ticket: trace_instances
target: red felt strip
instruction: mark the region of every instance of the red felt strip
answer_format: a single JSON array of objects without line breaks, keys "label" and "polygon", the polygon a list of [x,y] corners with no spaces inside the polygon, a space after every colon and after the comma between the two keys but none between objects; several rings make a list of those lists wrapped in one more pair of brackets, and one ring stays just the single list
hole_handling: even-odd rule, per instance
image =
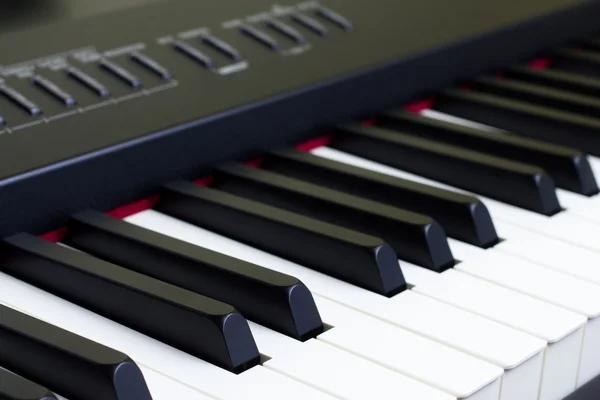
[{"label": "red felt strip", "polygon": [[551,63],[551,62],[550,58],[539,58],[537,59],[532,60],[526,64],[528,65],[528,66],[535,69],[546,69],[550,67]]},{"label": "red felt strip", "polygon": [[436,98],[432,97],[430,98],[415,102],[404,107],[405,110],[410,112],[417,113],[421,112],[425,110],[430,109],[432,108]]}]

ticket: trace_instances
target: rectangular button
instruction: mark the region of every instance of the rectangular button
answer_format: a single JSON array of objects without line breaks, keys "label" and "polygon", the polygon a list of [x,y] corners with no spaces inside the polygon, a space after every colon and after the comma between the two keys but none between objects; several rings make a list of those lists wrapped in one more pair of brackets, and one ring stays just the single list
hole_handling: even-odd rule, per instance
[{"label": "rectangular button", "polygon": [[329,33],[328,29],[322,24],[318,21],[313,18],[307,16],[307,15],[299,13],[293,13],[292,16],[292,20],[305,27],[317,34],[321,36],[327,36]]},{"label": "rectangular button", "polygon": [[358,231],[380,238],[390,245],[402,257],[416,264],[440,271],[451,267],[455,262],[448,247],[445,233],[439,224],[430,217],[397,208],[391,206],[308,183],[263,170],[247,167],[240,164],[222,167],[215,170],[212,186],[221,190],[293,212]]},{"label": "rectangular button", "polygon": [[0,365],[29,379],[47,387],[51,390],[71,398],[84,398],[92,400],[100,400],[104,399],[119,400],[126,395],[145,400],[151,399],[142,374],[137,366],[127,355],[68,332],[57,326],[51,325],[6,306],[0,305]]},{"label": "rectangular button", "polygon": [[243,57],[241,53],[231,45],[216,37],[211,35],[202,35],[202,41],[228,57],[235,62],[242,61]]},{"label": "rectangular button", "polygon": [[[27,234],[20,234],[3,240],[0,258],[0,270],[13,276],[63,297],[112,319],[213,363],[230,371],[241,372],[259,362],[259,354],[245,319],[231,306],[106,262],[83,253],[57,245]],[[110,293],[110,296],[98,296],[98,293]],[[196,340],[199,334],[203,340]]]},{"label": "rectangular button", "polygon": [[427,117],[436,111],[425,110],[421,115],[398,110],[381,114],[377,120],[377,125],[392,129],[421,138],[442,142],[501,157],[541,167],[549,173],[558,186],[579,193],[590,195],[598,193],[598,186],[586,155],[579,150],[507,133],[505,134],[469,127]]},{"label": "rectangular button", "polygon": [[142,84],[138,77],[135,76],[124,68],[112,61],[104,59],[99,62],[99,66],[103,69],[127,84],[128,85],[133,88],[138,88],[142,86]]},{"label": "rectangular button", "polygon": [[353,25],[352,22],[340,14],[328,8],[323,7],[319,7],[314,11],[317,15],[335,24],[344,30],[349,31],[353,29]]},{"label": "rectangular button", "polygon": [[177,50],[203,66],[208,69],[212,69],[213,65],[211,58],[204,54],[199,50],[184,42],[180,41],[176,41],[171,45]]},{"label": "rectangular button", "polygon": [[306,41],[300,32],[299,32],[290,26],[280,21],[274,20],[268,20],[266,23],[268,27],[282,34],[292,40],[297,44],[304,44]]},{"label": "rectangular button", "polygon": [[415,212],[430,216],[439,222],[449,235],[478,246],[486,247],[497,242],[498,238],[490,216],[486,208],[478,199],[396,178],[318,157],[306,152],[289,150],[266,153],[260,168],[270,171],[376,201]]},{"label": "rectangular button", "polygon": [[[178,182],[164,186],[156,210],[188,222],[222,234],[264,250],[298,262],[324,273],[386,296],[393,296],[406,288],[394,251],[380,239],[263,204],[238,196],[184,182]],[[161,215],[156,212],[157,224],[168,224],[168,219],[164,219],[159,222]]]},{"label": "rectangular button", "polygon": [[94,78],[75,68],[70,67],[65,70],[67,75],[82,84],[86,87],[94,92],[101,97],[106,97],[110,95],[110,91],[102,84]]},{"label": "rectangular button", "polygon": [[156,75],[165,80],[171,80],[173,77],[170,71],[161,65],[156,61],[148,56],[138,52],[134,52],[130,54],[130,58],[136,62],[152,72]]},{"label": "rectangular button", "polygon": [[260,43],[264,45],[272,50],[278,51],[280,47],[278,42],[273,38],[267,34],[251,26],[247,25],[244,25],[239,28],[242,33]]},{"label": "rectangular button", "polygon": [[50,80],[39,75],[38,75],[31,79],[33,83],[63,103],[65,106],[70,107],[74,106],[77,103],[73,96],[68,93],[59,87]]},{"label": "rectangular button", "polygon": [[15,104],[24,110],[32,116],[37,116],[41,115],[42,111],[40,107],[13,88],[0,83],[0,93],[10,100]]},{"label": "rectangular button", "polygon": [[310,292],[303,284],[294,277],[273,271],[187,243],[172,238],[128,223],[98,212],[89,211],[73,215],[68,223],[68,234],[63,240],[65,244],[126,268],[187,290],[231,305],[242,312],[245,316],[299,340],[306,340],[322,332],[323,326]]}]

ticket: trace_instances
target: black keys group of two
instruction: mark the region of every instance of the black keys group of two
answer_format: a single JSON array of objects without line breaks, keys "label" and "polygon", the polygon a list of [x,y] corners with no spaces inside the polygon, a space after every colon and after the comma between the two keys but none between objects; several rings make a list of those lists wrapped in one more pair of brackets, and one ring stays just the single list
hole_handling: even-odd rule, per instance
[{"label": "black keys group of two", "polygon": [[[156,210],[385,296],[393,296],[407,288],[396,257],[441,272],[455,264],[445,234],[486,249],[499,241],[487,208],[475,198],[358,168],[293,150],[266,153],[260,169],[234,164],[215,169],[210,188],[183,181],[164,185]],[[259,363],[260,357],[245,317],[301,341],[322,333],[323,324],[309,290],[295,278],[147,230],[97,212],[89,211],[72,216],[64,243],[84,252],[78,252],[23,233],[4,240],[0,247],[1,271],[237,374]],[[336,127],[329,146],[547,215],[561,211],[553,185],[588,196],[599,191],[584,152],[563,146],[568,144],[595,155],[595,139],[591,134],[596,99],[591,98],[600,87],[594,79],[558,70],[537,71],[514,67],[506,72],[504,79],[482,78],[473,82],[468,91],[447,90],[437,97],[434,109],[519,133],[501,134],[463,127],[401,111],[379,114],[374,128],[353,124]],[[36,398],[54,398],[47,388],[71,398],[116,399],[125,391],[141,398],[150,398],[139,369],[127,356],[2,306],[1,341],[13,344],[0,349],[0,393],[30,393]],[[36,350],[22,353],[22,347]]]}]

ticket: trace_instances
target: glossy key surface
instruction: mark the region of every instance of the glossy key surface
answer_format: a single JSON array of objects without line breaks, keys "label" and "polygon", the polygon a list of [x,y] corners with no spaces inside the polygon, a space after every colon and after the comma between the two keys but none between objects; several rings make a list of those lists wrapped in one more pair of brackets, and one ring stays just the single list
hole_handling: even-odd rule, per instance
[{"label": "glossy key surface", "polygon": [[25,378],[45,386],[50,390],[71,398],[97,400],[152,400],[145,382],[138,367],[127,355],[72,333],[0,304],[0,365]]},{"label": "glossy key surface", "polygon": [[68,300],[187,352],[234,372],[240,372],[256,364],[259,358],[258,351],[248,328],[246,320],[231,306],[106,262],[81,252],[75,251],[27,234],[20,234],[3,240],[0,255],[0,270]]},{"label": "glossy key surface", "polygon": [[245,316],[298,339],[306,339],[323,331],[322,323],[309,290],[296,278],[273,271],[144,229],[98,212],[90,211],[73,215],[69,225],[69,233],[63,242],[105,260],[178,287],[230,304],[240,310]]},{"label": "glossy key surface", "polygon": [[235,238],[240,241],[296,262],[301,263],[314,269],[381,294],[390,296],[400,292],[406,288],[402,273],[397,264],[397,257],[392,249],[380,239],[298,214],[210,188],[201,187],[188,182],[177,182],[164,186],[156,210],[210,230]]},{"label": "glossy key surface", "polygon": [[[379,125],[418,137],[455,145],[496,156],[534,165],[540,166],[550,174],[558,186],[581,194],[590,195],[598,193],[598,186],[588,160],[586,154],[579,150],[546,142],[542,140],[531,139],[509,133],[501,133],[463,126],[417,114],[399,110],[381,114],[377,120]],[[425,111],[431,113],[436,111]]]},{"label": "glossy key surface", "polygon": [[444,231],[436,221],[429,217],[363,198],[266,171],[238,165],[231,165],[216,169],[214,176],[213,186],[221,190],[324,221],[379,237],[391,245],[398,255],[417,264],[437,270],[447,269],[453,265],[454,260],[447,246],[447,239]]}]

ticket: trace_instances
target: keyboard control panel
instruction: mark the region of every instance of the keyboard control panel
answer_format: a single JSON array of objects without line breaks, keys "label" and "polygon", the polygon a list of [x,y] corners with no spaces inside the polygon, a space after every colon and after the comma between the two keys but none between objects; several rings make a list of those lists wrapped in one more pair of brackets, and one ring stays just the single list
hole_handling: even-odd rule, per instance
[{"label": "keyboard control panel", "polygon": [[[157,38],[102,51],[98,46],[92,45],[55,55],[49,55],[36,60],[20,61],[10,66],[0,66],[0,93],[8,102],[0,102],[0,110],[6,115],[2,120],[0,134],[17,132],[41,124],[107,107],[113,107],[125,102],[145,97],[186,83],[179,80],[175,72],[182,56],[208,72],[222,76],[242,73],[252,67],[252,58],[247,57],[245,50],[258,46],[266,48],[281,56],[301,55],[311,50],[319,40],[329,35],[330,30],[351,31],[353,26],[349,19],[339,13],[316,2],[310,1],[286,7],[276,6],[266,12],[255,13],[243,18],[223,22],[220,27],[200,27]],[[229,37],[242,36],[246,39],[234,45],[219,36],[217,31]],[[269,57],[267,53],[258,57]]]},{"label": "keyboard control panel", "polygon": [[[192,0],[122,0],[124,5],[110,11],[110,1],[53,0],[35,17],[23,14],[21,26],[7,18],[0,4],[0,237],[21,231],[46,232],[64,223],[63,217],[88,206],[104,211],[154,193],[162,182],[181,177],[193,177],[224,161],[257,156],[265,149],[301,142],[342,121],[359,119],[400,104],[411,102],[462,79],[519,62],[541,50],[564,43],[566,38],[585,37],[597,31],[600,2],[589,0],[526,0],[518,7],[502,2],[422,0],[418,2],[386,2],[384,7],[374,7],[372,0],[292,0],[276,3],[266,0],[222,0],[214,4]],[[100,12],[84,12],[93,3]]]}]

